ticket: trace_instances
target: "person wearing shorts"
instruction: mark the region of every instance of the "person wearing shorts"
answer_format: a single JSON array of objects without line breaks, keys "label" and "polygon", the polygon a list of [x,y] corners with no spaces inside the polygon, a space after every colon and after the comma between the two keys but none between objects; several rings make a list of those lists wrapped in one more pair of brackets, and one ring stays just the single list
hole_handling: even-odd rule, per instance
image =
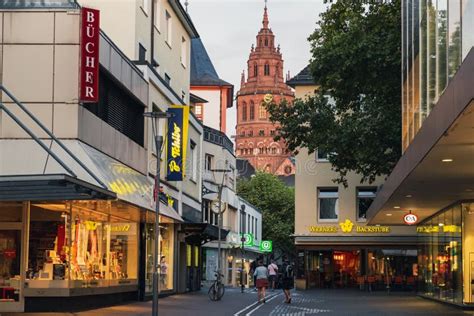
[{"label": "person wearing shorts", "polygon": [[265,303],[266,288],[268,287],[268,269],[263,265],[263,261],[259,260],[257,265],[258,265],[256,269],[255,270],[254,275],[256,278],[256,283],[258,294],[258,301],[261,302]]},{"label": "person wearing shorts", "polygon": [[278,267],[275,262],[273,259],[268,267],[269,277],[269,288],[271,285],[272,291],[274,291],[275,287],[275,285],[278,273]]}]

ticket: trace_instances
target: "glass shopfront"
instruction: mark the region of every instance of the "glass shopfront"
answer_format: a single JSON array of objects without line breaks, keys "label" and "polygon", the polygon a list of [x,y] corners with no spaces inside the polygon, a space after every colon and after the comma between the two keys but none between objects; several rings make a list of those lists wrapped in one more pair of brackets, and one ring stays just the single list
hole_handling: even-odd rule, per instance
[{"label": "glass shopfront", "polygon": [[[460,304],[472,302],[472,295],[469,295],[471,282],[469,275],[470,260],[469,255],[471,246],[469,243],[474,233],[474,217],[469,210],[469,204],[459,204],[441,212],[421,223],[417,228],[418,235],[421,241],[418,258],[419,266],[419,286],[418,290],[421,294],[444,301]],[[463,271],[464,273],[464,288],[465,294],[463,299]],[[474,264],[474,255],[471,260]],[[465,265],[463,268],[463,255]]]},{"label": "glass shopfront", "polygon": [[[159,241],[160,239],[159,249],[160,253],[159,258],[160,262],[159,269],[159,290],[162,291],[174,290],[174,281],[173,277],[174,265],[174,225],[171,219],[160,216],[160,234]],[[154,230],[155,214],[151,212],[147,212],[146,227],[145,226],[146,242],[146,263],[145,286],[145,291],[148,295],[152,293],[153,285],[153,260],[155,236]]]},{"label": "glass shopfront", "polygon": [[72,202],[44,203],[32,203],[30,209],[30,221],[28,255],[28,267],[26,277],[27,288],[84,288],[129,285],[137,284],[138,260],[138,235],[139,209],[119,202],[93,201],[76,201]]}]

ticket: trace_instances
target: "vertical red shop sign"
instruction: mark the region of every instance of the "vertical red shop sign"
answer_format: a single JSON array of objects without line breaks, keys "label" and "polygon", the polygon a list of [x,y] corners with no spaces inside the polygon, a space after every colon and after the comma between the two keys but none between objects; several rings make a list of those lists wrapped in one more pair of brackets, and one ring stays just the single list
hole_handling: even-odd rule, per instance
[{"label": "vertical red shop sign", "polygon": [[81,55],[80,74],[80,102],[98,102],[99,91],[99,32],[100,28],[99,23],[99,10],[92,9],[83,7],[81,11],[81,34],[80,51]]}]

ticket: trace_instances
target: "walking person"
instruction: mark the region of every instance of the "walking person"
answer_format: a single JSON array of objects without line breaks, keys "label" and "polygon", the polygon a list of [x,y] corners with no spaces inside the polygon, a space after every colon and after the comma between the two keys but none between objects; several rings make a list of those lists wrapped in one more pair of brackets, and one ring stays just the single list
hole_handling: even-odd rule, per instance
[{"label": "walking person", "polygon": [[269,288],[271,285],[272,291],[272,293],[275,289],[275,286],[278,273],[278,267],[274,260],[271,260],[271,264],[268,266],[269,276],[269,284],[270,282]]},{"label": "walking person", "polygon": [[291,289],[293,288],[294,284],[294,271],[293,267],[286,256],[283,259],[282,272],[283,276],[282,285],[285,296],[285,303],[290,304],[292,299],[291,296]]},{"label": "walking person", "polygon": [[256,278],[256,284],[258,292],[258,300],[261,304],[261,302],[265,303],[266,289],[268,286],[268,269],[263,265],[263,261],[259,259],[257,268],[255,270],[254,275]]},{"label": "walking person", "polygon": [[254,274],[257,267],[257,263],[259,260],[259,258],[257,258],[257,259],[251,262],[250,266],[250,270],[249,272],[252,277],[253,277],[253,281],[254,291],[257,291],[256,278],[255,274]]}]

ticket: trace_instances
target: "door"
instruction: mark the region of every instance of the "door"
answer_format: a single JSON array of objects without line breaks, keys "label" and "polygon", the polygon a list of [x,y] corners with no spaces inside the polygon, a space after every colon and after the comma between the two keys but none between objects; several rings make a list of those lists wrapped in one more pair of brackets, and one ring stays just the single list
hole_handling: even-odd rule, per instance
[{"label": "door", "polygon": [[24,256],[22,244],[23,244],[22,223],[11,223],[1,222],[0,225],[0,312],[22,312],[24,308],[23,286],[24,282]]}]

